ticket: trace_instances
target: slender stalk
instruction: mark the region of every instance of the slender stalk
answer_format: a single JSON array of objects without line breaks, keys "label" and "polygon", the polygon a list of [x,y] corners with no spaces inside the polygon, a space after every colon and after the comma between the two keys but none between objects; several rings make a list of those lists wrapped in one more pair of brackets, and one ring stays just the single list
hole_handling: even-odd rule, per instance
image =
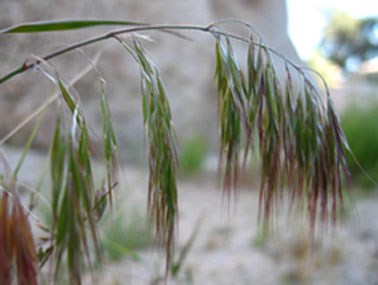
[{"label": "slender stalk", "polygon": [[[325,80],[319,72],[311,68],[305,66],[301,66],[295,63],[283,54],[272,48],[262,42],[257,42],[242,36],[224,31],[212,29],[213,24],[208,26],[208,31],[214,35],[219,36],[223,36],[239,41],[246,43],[251,43],[256,46],[260,47],[270,52],[276,56],[282,59],[286,62],[305,78],[310,87],[315,90],[317,89],[311,81],[307,77],[304,71],[305,70],[309,71],[313,73],[320,78],[324,85],[326,89],[327,96],[331,95],[330,94],[328,86],[325,81]],[[257,32],[255,30],[251,28],[253,32]],[[258,34],[259,38],[262,37]],[[241,21],[236,21],[237,23]]]},{"label": "slender stalk", "polygon": [[159,25],[141,26],[113,31],[82,41],[73,44],[55,51],[45,56],[41,57],[41,59],[31,63],[24,62],[24,64],[10,72],[4,76],[0,78],[0,84],[1,84],[17,75],[22,73],[40,64],[41,62],[46,61],[76,49],[109,39],[121,34],[126,34],[136,32],[144,31],[161,30],[161,31],[168,30],[195,30],[205,32],[209,31],[209,26],[183,25],[178,25],[162,24],[164,25]]},{"label": "slender stalk", "polygon": [[[52,96],[47,99],[40,107],[27,117],[20,123],[8,133],[0,139],[0,146],[2,145],[29,123],[36,117],[39,115],[53,103],[59,97],[57,92],[55,92]],[[95,65],[98,61],[103,51],[102,49],[101,51],[96,54],[94,59],[92,63],[90,64],[76,75],[74,78],[69,81],[69,85],[71,86],[75,84],[90,71],[94,68]]]},{"label": "slender stalk", "polygon": [[[112,31],[92,38],[81,41],[55,51],[45,56],[41,57],[41,59],[31,63],[24,62],[24,64],[0,78],[0,84],[4,83],[17,75],[22,73],[38,65],[43,61],[47,61],[61,55],[69,52],[78,48],[84,47],[95,43],[110,39],[122,34],[126,34],[143,31],[152,31],[156,30],[160,31],[175,30],[189,30],[209,33],[215,36],[225,36],[246,43],[252,43],[267,50],[273,54],[281,58],[306,78],[304,70],[308,70],[320,77],[323,82],[325,81],[320,74],[314,70],[307,67],[300,66],[296,64],[281,53],[268,46],[263,42],[257,42],[245,37],[225,31],[214,29],[217,24],[226,23],[235,23],[243,25],[249,29],[261,39],[262,37],[251,25],[243,21],[236,20],[232,20],[217,21],[204,26],[200,25],[176,24],[168,24],[146,25]],[[310,81],[309,84],[316,89]]]},{"label": "slender stalk", "polygon": [[1,84],[6,81],[12,78],[18,74],[22,73],[26,70],[24,70],[24,65],[21,65],[23,66],[17,68],[11,72],[10,72],[1,78],[0,79],[0,84]]}]

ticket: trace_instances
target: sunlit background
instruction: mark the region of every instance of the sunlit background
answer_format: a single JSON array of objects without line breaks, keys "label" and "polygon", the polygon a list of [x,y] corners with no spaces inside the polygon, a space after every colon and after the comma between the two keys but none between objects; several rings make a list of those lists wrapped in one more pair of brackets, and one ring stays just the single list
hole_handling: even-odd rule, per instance
[{"label": "sunlit background", "polygon": [[362,18],[372,16],[378,17],[378,1],[372,0],[318,0],[287,0],[288,16],[288,24],[289,34],[301,58],[308,61],[314,54],[322,38],[323,30],[333,11],[345,12],[353,17]]}]

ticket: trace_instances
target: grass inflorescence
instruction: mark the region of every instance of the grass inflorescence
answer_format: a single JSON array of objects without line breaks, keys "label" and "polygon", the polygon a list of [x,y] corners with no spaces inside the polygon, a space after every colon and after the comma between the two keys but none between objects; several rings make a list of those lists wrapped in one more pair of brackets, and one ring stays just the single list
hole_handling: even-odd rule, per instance
[{"label": "grass inflorescence", "polygon": [[294,88],[292,72],[288,66],[292,64],[284,59],[286,74],[285,84],[280,83],[272,62],[272,52],[260,39],[256,42],[251,38],[247,53],[247,77],[238,62],[228,37],[218,35],[216,45],[216,63],[215,78],[217,83],[220,133],[220,166],[223,179],[223,187],[228,195],[237,188],[238,174],[249,153],[256,153],[258,149],[258,158],[260,162],[261,180],[259,204],[261,217],[264,222],[269,222],[273,212],[281,201],[285,188],[293,205],[306,206],[311,229],[315,228],[316,221],[319,216],[324,223],[330,218],[334,222],[337,212],[342,204],[344,184],[349,175],[345,159],[345,152],[348,148],[329,94],[323,97],[303,70],[294,66],[302,81],[300,88]]},{"label": "grass inflorescence", "polygon": [[151,222],[158,241],[165,247],[167,258],[167,273],[173,252],[175,233],[175,226],[178,212],[176,172],[178,161],[175,138],[171,116],[170,108],[160,76],[158,69],[147,56],[138,40],[134,39],[133,45],[136,56],[141,69],[141,85],[144,125],[146,129],[146,136],[148,141],[149,169],[148,204],[148,209]]},{"label": "grass inflorescence", "polygon": [[[11,33],[59,32],[102,25],[131,26],[68,45],[32,62],[26,62],[0,78],[0,84],[30,69],[42,70],[47,61],[76,49],[109,39],[117,39],[137,62],[141,76],[141,99],[149,166],[148,209],[150,224],[157,239],[166,251],[166,278],[169,271],[173,255],[178,214],[178,195],[176,178],[179,161],[176,149],[177,145],[169,103],[159,70],[145,50],[140,39],[135,33],[145,31],[160,31],[182,37],[177,31],[189,30],[207,33],[216,39],[216,61],[215,76],[219,115],[219,168],[225,192],[229,199],[237,188],[239,176],[250,154],[257,154],[260,165],[261,177],[259,206],[261,219],[268,225],[274,211],[279,208],[285,193],[290,199],[293,206],[306,207],[310,228],[314,229],[318,219],[324,222],[335,219],[343,201],[343,190],[349,175],[345,155],[349,150],[328,90],[326,96],[322,96],[306,71],[266,45],[258,34],[246,23],[239,21],[223,21],[205,26],[191,25],[154,25],[124,21],[106,21],[82,20],[27,23],[0,30],[0,34]],[[97,155],[93,150],[91,129],[83,113],[80,98],[58,74],[43,72],[55,84],[61,96],[55,129],[51,144],[50,159],[52,225],[47,247],[38,251],[42,265],[51,259],[53,280],[56,284],[64,262],[68,271],[70,284],[81,284],[84,268],[101,262],[100,244],[97,225],[106,208],[116,181],[117,152],[118,148],[102,79],[99,99],[102,121],[103,160],[106,167],[103,189],[94,189],[93,160]],[[28,280],[30,284],[36,284],[35,251],[27,217],[13,188],[17,174],[6,181],[4,174],[1,181],[0,238],[0,280],[7,284],[12,278],[12,261],[16,259],[18,280]],[[248,28],[250,38],[228,32],[218,26],[232,22]],[[234,41],[246,43],[247,55],[245,66],[241,68],[234,50]],[[272,60],[273,56],[281,58],[285,64],[286,76],[284,82],[279,80]],[[293,86],[293,71],[300,80],[299,86]],[[9,197],[11,192],[14,204],[10,206]],[[124,39],[120,35],[132,35]],[[31,147],[28,141],[25,149]],[[21,168],[21,161],[15,173]]]}]

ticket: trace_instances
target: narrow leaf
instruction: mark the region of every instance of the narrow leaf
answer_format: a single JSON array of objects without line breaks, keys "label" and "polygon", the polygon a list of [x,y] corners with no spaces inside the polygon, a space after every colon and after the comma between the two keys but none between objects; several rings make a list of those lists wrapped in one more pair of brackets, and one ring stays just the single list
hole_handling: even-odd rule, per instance
[{"label": "narrow leaf", "polygon": [[52,32],[73,30],[87,28],[97,26],[136,26],[147,25],[146,23],[127,21],[103,20],[66,20],[62,21],[42,21],[26,23],[21,24],[13,26],[0,30],[0,34],[30,33],[47,32]]}]

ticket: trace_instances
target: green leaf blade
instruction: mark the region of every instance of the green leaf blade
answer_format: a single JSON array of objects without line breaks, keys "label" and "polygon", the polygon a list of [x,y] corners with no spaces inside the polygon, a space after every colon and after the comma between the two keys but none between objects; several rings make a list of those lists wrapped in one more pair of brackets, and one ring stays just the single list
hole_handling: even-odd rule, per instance
[{"label": "green leaf blade", "polygon": [[63,20],[61,21],[42,21],[25,23],[13,26],[0,30],[0,34],[8,34],[29,33],[52,32],[56,32],[74,30],[88,28],[98,26],[139,26],[148,25],[145,23],[129,21],[105,20]]}]

